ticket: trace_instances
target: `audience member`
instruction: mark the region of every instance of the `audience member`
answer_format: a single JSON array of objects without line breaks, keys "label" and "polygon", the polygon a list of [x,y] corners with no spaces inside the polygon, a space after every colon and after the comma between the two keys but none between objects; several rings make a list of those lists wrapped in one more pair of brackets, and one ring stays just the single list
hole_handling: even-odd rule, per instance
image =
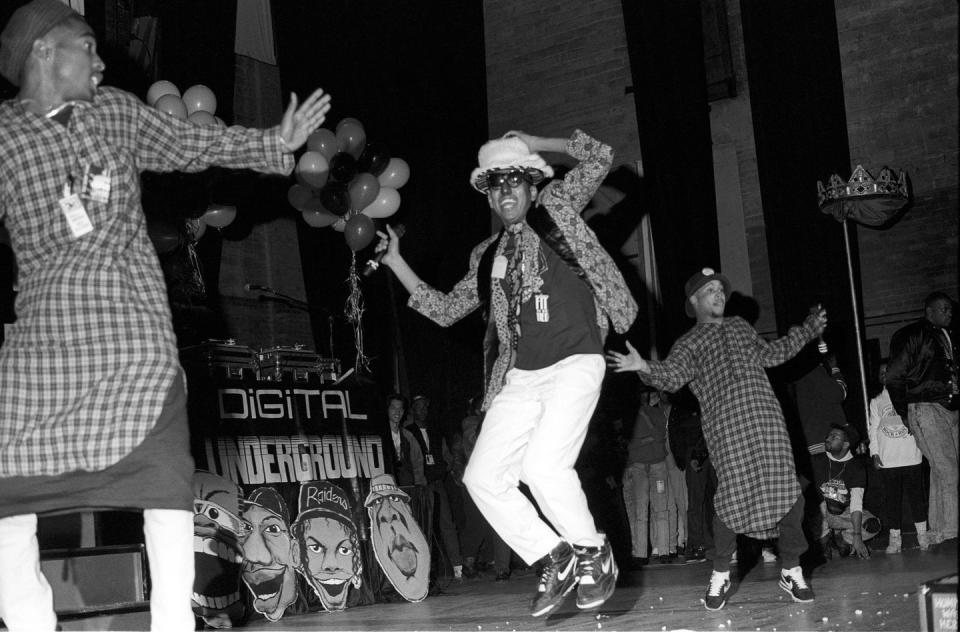
[{"label": "audience member", "polygon": [[397,485],[403,487],[415,486],[426,487],[427,483],[424,471],[424,461],[421,449],[413,434],[401,425],[407,409],[407,399],[398,393],[394,393],[388,397],[387,415],[392,439],[391,443],[387,445],[393,466],[394,477]]},{"label": "audience member", "polygon": [[886,386],[896,413],[904,420],[930,466],[928,538],[932,545],[958,536],[958,410],[960,399],[958,392],[957,349],[948,330],[951,324],[953,307],[951,299],[943,292],[933,292],[925,298],[923,318],[897,331],[891,341]]},{"label": "audience member", "polygon": [[688,388],[684,387],[671,396],[671,408],[668,427],[668,443],[678,468],[683,472],[687,494],[687,512],[686,517],[687,533],[685,559],[688,563],[705,561],[705,551],[712,545],[712,522],[713,516],[712,499],[716,486],[716,474],[710,461],[701,425],[699,404]]},{"label": "audience member", "polygon": [[887,361],[882,360],[879,367],[878,378],[883,390],[870,401],[867,424],[870,453],[874,467],[879,471],[884,490],[884,519],[889,531],[887,554],[900,553],[902,546],[902,508],[905,500],[909,502],[911,515],[914,520],[918,540],[921,550],[926,550],[930,547],[926,519],[928,507],[921,483],[921,471],[922,455],[913,436],[893,407],[886,386]]},{"label": "audience member", "polygon": [[859,442],[859,435],[850,424],[832,426],[824,438],[825,452],[814,456],[812,460],[814,479],[822,497],[821,504],[822,523],[821,540],[825,557],[830,560],[833,548],[843,556],[854,554],[863,559],[871,557],[865,542],[875,536],[880,530],[879,520],[863,507],[863,498],[867,480],[866,469],[862,461],[851,452]]},{"label": "audience member", "polygon": [[623,495],[630,527],[632,546],[632,553],[635,563],[641,563],[648,555],[648,539],[652,544],[654,555],[658,554],[667,562],[669,549],[668,508],[668,488],[666,458],[666,416],[659,406],[659,393],[652,391],[642,395],[643,404],[638,410],[629,442],[627,462],[623,477]]},{"label": "audience member", "polygon": [[[683,473],[678,466],[670,445],[669,440],[665,440],[668,500],[667,516],[668,520],[668,539],[669,553],[667,559],[662,561],[671,562],[677,560],[683,561],[687,540],[687,519],[688,499],[685,479]],[[672,408],[672,395],[664,391],[660,393],[660,406],[663,411],[666,422],[666,434],[668,437]]]},{"label": "audience member", "polygon": [[428,520],[425,529],[429,541],[433,542],[434,525],[438,525],[443,547],[453,571],[454,579],[462,579],[462,560],[458,533],[455,525],[445,482],[449,472],[449,467],[443,455],[445,440],[443,432],[429,417],[430,398],[422,394],[414,397],[411,405],[410,416],[411,421],[406,427],[419,445],[422,453],[428,492],[426,498]]},{"label": "audience member", "polygon": [[825,452],[824,438],[832,425],[841,425],[848,423],[842,406],[847,394],[847,384],[836,363],[836,357],[833,350],[821,355],[812,345],[803,353],[813,361],[813,367],[795,383],[795,400],[808,452],[811,456]]}]

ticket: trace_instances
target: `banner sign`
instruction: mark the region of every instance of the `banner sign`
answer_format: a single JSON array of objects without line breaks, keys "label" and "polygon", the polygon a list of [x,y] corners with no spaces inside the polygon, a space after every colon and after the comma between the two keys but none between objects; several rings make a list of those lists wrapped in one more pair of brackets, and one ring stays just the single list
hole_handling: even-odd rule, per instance
[{"label": "banner sign", "polygon": [[349,603],[371,602],[370,588],[362,581],[375,558],[365,541],[369,523],[363,506],[373,480],[389,476],[384,437],[387,427],[385,410],[372,386],[264,381],[193,375],[188,387],[191,447],[196,464],[194,612],[215,628],[240,624],[254,612],[275,622],[289,609],[343,610]]}]

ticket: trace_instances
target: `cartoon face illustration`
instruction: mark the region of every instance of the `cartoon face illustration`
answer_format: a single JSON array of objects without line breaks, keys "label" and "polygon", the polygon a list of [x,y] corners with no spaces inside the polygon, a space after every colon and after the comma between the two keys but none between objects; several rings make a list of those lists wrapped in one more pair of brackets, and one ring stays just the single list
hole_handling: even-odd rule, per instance
[{"label": "cartoon face illustration", "polygon": [[241,521],[239,517],[239,501],[242,496],[240,488],[232,481],[204,471],[196,471],[193,478],[194,496],[194,547],[195,575],[192,605],[195,614],[214,627],[230,627],[231,623],[241,620],[244,613],[244,605],[240,598],[240,576],[242,555],[238,542],[238,535],[241,530]]},{"label": "cartoon face illustration", "polygon": [[326,610],[345,610],[350,585],[360,587],[362,580],[362,558],[355,525],[351,516],[352,506],[347,496],[341,488],[328,481],[302,483],[301,487],[298,518],[292,526],[292,531],[299,546],[300,565],[298,570],[314,590]]},{"label": "cartoon face illustration", "polygon": [[382,569],[397,591],[409,601],[421,601],[428,595],[430,563],[429,547],[421,530],[410,511],[409,496],[395,485],[392,475],[385,474],[375,477],[371,483],[371,491],[365,502],[369,514],[374,552]]},{"label": "cartoon face illustration", "polygon": [[254,609],[271,621],[278,621],[290,605],[295,602],[298,596],[296,568],[299,564],[299,548],[290,533],[288,511],[285,502],[273,488],[262,487],[251,492],[244,504],[242,517],[244,524],[241,540],[243,563],[242,578],[254,597]]}]

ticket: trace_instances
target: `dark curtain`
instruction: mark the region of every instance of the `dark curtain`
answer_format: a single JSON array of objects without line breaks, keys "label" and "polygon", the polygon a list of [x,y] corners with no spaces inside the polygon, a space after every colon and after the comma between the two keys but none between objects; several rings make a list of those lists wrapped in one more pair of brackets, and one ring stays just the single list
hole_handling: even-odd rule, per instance
[{"label": "dark curtain", "polygon": [[696,0],[658,1],[622,0],[644,169],[644,207],[651,217],[663,303],[658,331],[658,347],[664,355],[674,340],[693,324],[684,314],[683,284],[690,275],[707,265],[718,269],[720,265],[709,113],[700,3]]},{"label": "dark curtain", "polygon": [[[829,311],[830,325],[824,337],[837,353],[838,363],[848,381],[847,416],[863,430],[865,421],[863,409],[842,225],[817,209],[816,181],[824,181],[834,172],[848,178],[851,170],[834,2],[830,0],[786,0],[779,2],[744,0],[741,4],[747,67],[757,151],[758,168],[778,330],[782,333],[805,318],[811,306],[821,302]],[[854,277],[860,282],[855,224],[850,225]]]},{"label": "dark curtain", "polygon": [[[368,142],[381,142],[410,165],[411,177],[401,191],[401,209],[386,222],[405,224],[407,232],[401,243],[401,252],[423,280],[446,292],[466,272],[469,249],[489,234],[489,215],[485,202],[469,187],[468,176],[475,164],[477,148],[487,139],[483,10],[481,1],[400,0],[387,3],[372,0],[285,1],[273,3],[281,78],[286,98],[292,90],[303,96],[319,85],[333,96],[333,107],[324,126],[332,130],[343,117],[357,118],[364,126]],[[467,396],[481,387],[480,326],[477,315],[444,330],[405,307],[407,293],[384,268],[362,283],[366,311],[364,315],[364,351],[371,359],[372,376],[386,394],[397,382],[406,395],[424,392],[433,398],[433,412],[446,423],[459,424]],[[314,310],[314,331],[325,333],[332,322],[335,352],[346,368],[354,365],[355,347],[351,328],[343,317],[351,252],[342,235],[330,228],[312,228],[300,223],[300,246],[308,299]],[[394,365],[395,329],[406,361],[398,373]],[[371,257],[372,246],[356,254],[358,267]]]}]

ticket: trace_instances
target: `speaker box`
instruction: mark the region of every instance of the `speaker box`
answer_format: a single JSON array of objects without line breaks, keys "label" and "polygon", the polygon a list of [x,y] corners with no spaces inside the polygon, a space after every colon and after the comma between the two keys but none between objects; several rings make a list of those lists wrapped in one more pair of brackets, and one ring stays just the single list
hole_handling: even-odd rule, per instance
[{"label": "speaker box", "polygon": [[144,546],[140,544],[64,549],[52,549],[41,552],[41,569],[51,586],[53,594],[54,608],[58,615],[62,616],[148,608],[148,583]]},{"label": "speaker box", "polygon": [[921,584],[918,591],[920,618],[920,632],[956,632],[958,628],[958,574],[953,574]]}]

